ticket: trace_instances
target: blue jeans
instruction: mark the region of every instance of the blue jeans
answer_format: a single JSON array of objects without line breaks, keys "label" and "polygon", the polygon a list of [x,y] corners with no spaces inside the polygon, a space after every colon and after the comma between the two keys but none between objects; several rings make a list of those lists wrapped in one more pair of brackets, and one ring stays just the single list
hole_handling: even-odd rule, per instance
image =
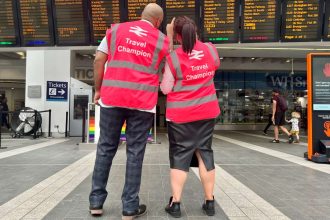
[{"label": "blue jeans", "polygon": [[126,154],[127,158],[126,163],[126,170],[125,183],[122,195],[122,199],[123,211],[134,211],[138,209],[139,205],[139,198],[138,194],[140,189],[142,169],[143,160],[149,131],[152,125],[154,113],[146,112],[122,108],[101,108],[100,117],[100,136],[97,147],[97,152],[92,181],[92,189],[89,197],[90,205],[94,207],[102,206],[105,201],[108,194],[106,187],[113,159],[117,151],[120,138],[121,129],[126,119],[126,135],[127,141]]}]

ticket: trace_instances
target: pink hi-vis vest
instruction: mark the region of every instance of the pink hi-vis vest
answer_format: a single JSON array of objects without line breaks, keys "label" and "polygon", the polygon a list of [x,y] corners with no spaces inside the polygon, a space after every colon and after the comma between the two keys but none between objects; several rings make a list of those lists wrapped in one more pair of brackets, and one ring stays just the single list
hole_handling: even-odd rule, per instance
[{"label": "pink hi-vis vest", "polygon": [[101,100],[106,105],[128,108],[151,110],[157,103],[159,80],[159,73],[164,65],[162,61],[168,53],[169,42],[166,36],[150,24],[145,21],[130,22],[112,25],[111,29],[108,30],[106,35],[109,48],[107,67],[103,80],[101,90]]},{"label": "pink hi-vis vest", "polygon": [[167,57],[167,61],[175,79],[175,84],[172,91],[167,95],[166,118],[176,123],[183,123],[197,121],[199,120],[216,118],[220,113],[220,109],[218,103],[213,79],[215,71],[220,65],[220,60],[216,48],[211,44],[198,41],[197,42],[191,54],[188,54],[183,51],[181,47],[177,49],[169,55]]}]

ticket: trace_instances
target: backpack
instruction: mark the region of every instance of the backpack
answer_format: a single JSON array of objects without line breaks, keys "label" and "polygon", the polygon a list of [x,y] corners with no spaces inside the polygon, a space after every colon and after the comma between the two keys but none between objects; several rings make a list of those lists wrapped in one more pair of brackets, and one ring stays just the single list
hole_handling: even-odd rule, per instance
[{"label": "backpack", "polygon": [[279,109],[283,112],[287,111],[288,109],[287,103],[285,99],[281,96],[278,96],[278,101]]}]

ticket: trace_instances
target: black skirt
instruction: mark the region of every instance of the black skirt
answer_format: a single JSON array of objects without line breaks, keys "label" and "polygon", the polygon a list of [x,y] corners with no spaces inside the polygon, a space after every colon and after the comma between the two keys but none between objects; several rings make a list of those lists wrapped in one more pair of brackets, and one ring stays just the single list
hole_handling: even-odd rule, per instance
[{"label": "black skirt", "polygon": [[214,169],[214,160],[213,151],[211,147],[215,122],[215,119],[209,119],[207,120],[203,120],[192,122],[180,124],[168,122],[168,132],[170,147],[169,151],[170,165],[171,169],[177,169],[182,170],[188,172],[190,167],[198,167],[198,161],[195,152],[197,151],[199,152],[207,170],[209,171]]}]

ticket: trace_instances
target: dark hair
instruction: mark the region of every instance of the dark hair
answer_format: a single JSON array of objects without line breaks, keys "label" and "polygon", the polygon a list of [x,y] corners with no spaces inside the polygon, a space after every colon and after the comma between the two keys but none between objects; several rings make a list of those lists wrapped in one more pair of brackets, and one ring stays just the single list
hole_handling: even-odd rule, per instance
[{"label": "dark hair", "polygon": [[280,94],[280,90],[278,88],[274,88],[273,91],[275,93],[276,93]]},{"label": "dark hair", "polygon": [[196,31],[197,29],[194,21],[188,17],[186,16],[180,16],[176,18],[174,24],[174,30],[175,34],[178,34],[182,39],[182,47],[184,52],[187,53],[191,53],[196,43],[197,38],[196,35]]}]

